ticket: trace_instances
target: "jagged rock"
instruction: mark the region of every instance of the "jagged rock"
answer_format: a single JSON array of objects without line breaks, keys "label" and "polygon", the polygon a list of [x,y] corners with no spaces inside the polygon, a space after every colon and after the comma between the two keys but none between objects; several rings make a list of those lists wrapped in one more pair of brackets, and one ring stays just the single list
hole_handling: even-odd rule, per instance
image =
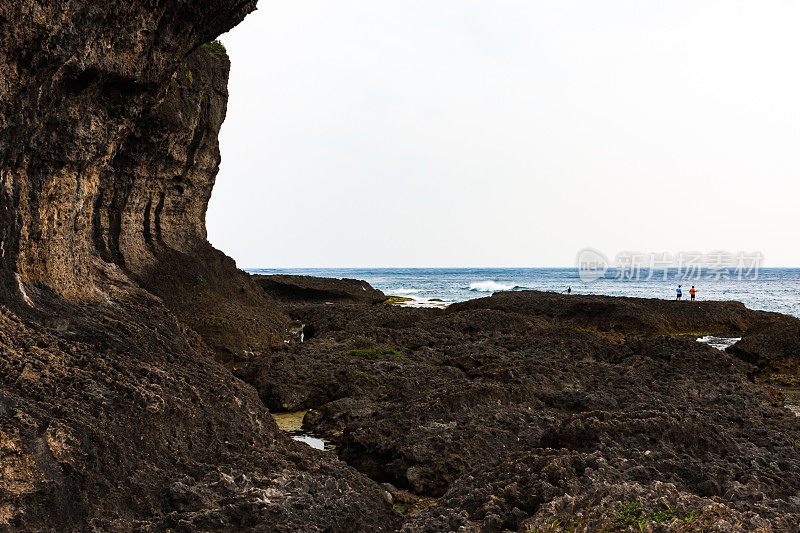
[{"label": "jagged rock", "polygon": [[[619,507],[636,500],[642,506],[641,519],[659,510],[663,500],[680,520],[668,531],[687,526],[683,518],[721,531],[788,530],[799,520],[800,420],[749,379],[754,367],[681,333],[698,326],[720,333],[773,318],[781,324],[795,319],[748,310],[740,305],[707,303],[697,319],[672,302],[594,297],[590,301],[609,310],[578,319],[563,311],[581,303],[573,296],[556,296],[552,310],[541,293],[520,293],[510,302],[494,297],[451,306],[446,310],[300,303],[287,307],[291,314],[316,325],[316,335],[308,342],[292,345],[240,370],[238,375],[255,386],[265,404],[277,406],[289,396],[296,407],[309,408],[304,427],[336,442],[338,456],[374,479],[439,501],[407,515],[406,531],[528,531],[544,528],[545,521],[567,523],[588,507],[586,531],[604,530]],[[626,335],[606,326],[637,313],[645,318]]]},{"label": "jagged rock", "polygon": [[778,324],[769,324],[753,328],[747,332],[741,340],[728,348],[727,352],[755,366],[757,370],[754,373],[758,380],[784,386],[793,387],[800,386],[800,324],[794,323]]},{"label": "jagged rock", "polygon": [[283,344],[288,317],[228,258],[207,244],[203,218],[220,159],[216,137],[225,112],[228,59],[219,48],[202,46],[254,10],[256,0],[168,0],[161,2],[32,1],[0,2],[0,268],[0,529],[27,531],[97,530],[101,531],[234,530],[257,528],[275,531],[393,530],[400,522],[379,486],[332,456],[315,451],[280,432],[254,390],[213,360],[239,358]]},{"label": "jagged rock", "polygon": [[556,319],[562,323],[583,328],[590,327],[600,332],[625,336],[636,335],[672,334],[736,336],[759,324],[776,323],[800,324],[796,318],[769,312],[749,310],[742,303],[733,301],[713,301],[693,302],[621,297],[609,297],[597,295],[570,295],[566,297],[558,293],[535,291],[507,291],[495,293],[491,296],[450,305],[450,313],[468,309],[491,309]]}]

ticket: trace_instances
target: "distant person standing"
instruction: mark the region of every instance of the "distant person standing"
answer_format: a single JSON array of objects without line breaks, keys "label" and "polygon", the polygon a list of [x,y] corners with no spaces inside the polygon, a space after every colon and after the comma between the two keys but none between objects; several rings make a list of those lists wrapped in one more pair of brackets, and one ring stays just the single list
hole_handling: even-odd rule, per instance
[{"label": "distant person standing", "polygon": [[689,292],[690,294],[690,300],[695,302],[696,290],[694,286],[692,286]]},{"label": "distant person standing", "polygon": [[571,294],[571,286],[569,286],[566,292],[568,293],[566,294]]},{"label": "distant person standing", "polygon": [[676,301],[681,300],[682,296],[682,290],[681,285],[679,285],[676,292]]}]

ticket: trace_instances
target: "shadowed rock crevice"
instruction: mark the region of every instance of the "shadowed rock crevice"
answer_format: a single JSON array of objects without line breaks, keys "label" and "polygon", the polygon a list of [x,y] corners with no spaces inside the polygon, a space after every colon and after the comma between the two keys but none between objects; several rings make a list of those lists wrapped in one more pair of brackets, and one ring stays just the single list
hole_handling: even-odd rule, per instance
[{"label": "shadowed rock crevice", "polygon": [[789,322],[788,323],[768,324],[753,328],[745,334],[741,340],[725,351],[755,366],[753,374],[755,380],[781,386],[795,388],[800,386],[800,324]]}]

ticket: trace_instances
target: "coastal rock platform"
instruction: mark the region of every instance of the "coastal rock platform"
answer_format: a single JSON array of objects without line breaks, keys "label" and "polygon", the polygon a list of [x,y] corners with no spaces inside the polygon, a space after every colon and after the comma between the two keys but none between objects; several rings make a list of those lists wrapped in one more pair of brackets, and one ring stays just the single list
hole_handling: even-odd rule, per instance
[{"label": "coastal rock platform", "polygon": [[741,334],[770,322],[786,327],[799,321],[790,317],[749,310],[735,302],[694,303],[517,291],[452,305],[447,310],[403,308],[386,305],[339,306],[299,303],[286,307],[289,314],[314,325],[316,337],[271,353],[236,373],[253,386],[269,408],[309,409],[304,427],[335,442],[338,457],[376,481],[427,499],[429,507],[408,513],[406,531],[517,531],[548,530],[555,522],[584,531],[624,531],[623,522],[659,525],[677,531],[749,531],[757,529],[794,531],[800,521],[800,420],[785,408],[772,406],[768,392],[752,380],[752,364],[695,340],[700,336]]}]

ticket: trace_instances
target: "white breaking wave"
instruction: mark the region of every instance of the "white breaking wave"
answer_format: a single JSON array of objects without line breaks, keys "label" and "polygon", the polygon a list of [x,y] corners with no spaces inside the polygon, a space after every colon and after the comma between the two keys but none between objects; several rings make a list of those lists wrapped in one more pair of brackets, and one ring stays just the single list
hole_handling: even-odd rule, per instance
[{"label": "white breaking wave", "polygon": [[421,290],[419,289],[412,288],[409,288],[405,289],[399,289],[390,291],[391,293],[396,294],[415,294],[421,292]]},{"label": "white breaking wave", "polygon": [[510,283],[504,283],[491,280],[484,280],[470,283],[468,290],[476,292],[491,292],[512,290],[522,288],[518,286]]},{"label": "white breaking wave", "polygon": [[708,344],[711,346],[720,350],[724,350],[742,339],[740,338],[728,338],[718,337],[707,335],[697,339],[697,342]]}]

